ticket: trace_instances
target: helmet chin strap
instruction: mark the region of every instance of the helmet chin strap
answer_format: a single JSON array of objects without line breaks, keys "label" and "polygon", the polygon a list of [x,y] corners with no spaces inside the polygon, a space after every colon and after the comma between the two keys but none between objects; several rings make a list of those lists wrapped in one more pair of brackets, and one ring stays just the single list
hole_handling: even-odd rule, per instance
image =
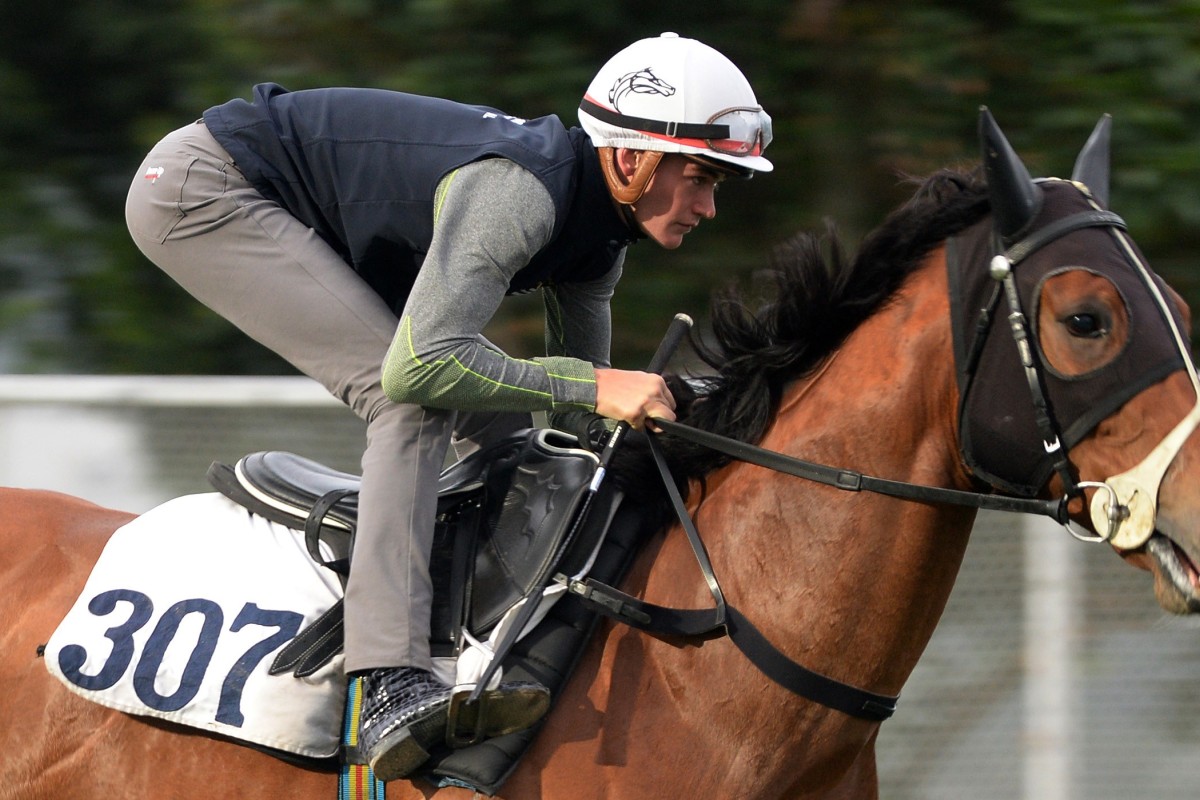
[{"label": "helmet chin strap", "polygon": [[616,162],[616,148],[608,147],[598,147],[597,152],[602,170],[611,195],[619,204],[627,206],[637,202],[646,190],[647,186],[663,156],[663,152],[646,150],[638,151],[641,155],[635,172],[626,182]]},{"label": "helmet chin strap", "polygon": [[1108,486],[1108,491],[1097,491],[1092,497],[1090,512],[1095,530],[1112,532],[1108,540],[1112,546],[1124,550],[1133,550],[1144,544],[1155,531],[1158,491],[1165,472],[1189,436],[1200,423],[1200,382],[1183,338],[1165,299],[1143,263],[1122,232],[1114,229],[1114,233],[1130,261],[1141,274],[1172,331],[1183,358],[1197,401],[1192,409],[1138,465],[1123,473],[1107,478],[1102,486]]}]

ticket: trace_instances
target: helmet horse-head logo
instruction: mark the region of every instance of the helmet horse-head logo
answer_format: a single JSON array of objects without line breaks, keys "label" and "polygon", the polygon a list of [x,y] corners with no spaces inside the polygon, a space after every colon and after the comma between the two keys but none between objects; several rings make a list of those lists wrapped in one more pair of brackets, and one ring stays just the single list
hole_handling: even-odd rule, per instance
[{"label": "helmet horse-head logo", "polygon": [[637,71],[628,73],[617,80],[609,91],[609,101],[613,108],[619,111],[619,105],[622,98],[629,94],[656,94],[666,97],[672,96],[675,92],[675,88],[653,74],[652,70],[648,67]]}]

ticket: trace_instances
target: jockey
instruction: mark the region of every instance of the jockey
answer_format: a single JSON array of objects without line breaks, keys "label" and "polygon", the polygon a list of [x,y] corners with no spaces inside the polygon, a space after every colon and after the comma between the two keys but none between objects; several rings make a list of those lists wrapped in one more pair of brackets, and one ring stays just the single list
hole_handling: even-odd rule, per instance
[{"label": "jockey", "polygon": [[[762,152],[771,140],[770,122],[741,72],[721,54],[696,40],[667,34],[635,43],[611,58],[592,82],[578,112],[583,128],[567,128],[554,116],[523,120],[490,108],[384,90],[332,88],[291,92],[271,83],[255,86],[252,100],[235,99],[204,111],[202,119],[167,135],[148,155],[131,185],[126,208],[128,227],[142,252],[190,293],[329,390],[367,423],[357,527],[345,600],[345,670],[365,678],[359,747],[381,780],[412,774],[445,742],[452,688],[433,673],[428,641],[433,594],[429,572],[440,472],[451,444],[459,457],[532,422],[530,412],[546,411],[555,422],[586,411],[641,427],[648,417],[673,418],[674,400],[660,376],[610,368],[610,302],[629,244],[644,238],[673,250],[696,225],[715,216],[715,189],[723,179],[772,169]],[[505,354],[481,334],[506,294],[540,289],[546,309],[546,356],[519,360]],[[537,683],[502,683],[483,694],[484,735],[495,736],[530,727],[548,711],[548,691]]]}]

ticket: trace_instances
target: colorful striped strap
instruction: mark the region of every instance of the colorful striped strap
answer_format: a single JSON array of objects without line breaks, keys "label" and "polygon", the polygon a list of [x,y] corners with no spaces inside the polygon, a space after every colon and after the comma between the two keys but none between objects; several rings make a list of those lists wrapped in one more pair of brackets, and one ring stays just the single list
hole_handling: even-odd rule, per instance
[{"label": "colorful striped strap", "polygon": [[[352,759],[344,758],[339,779],[338,800],[385,800],[385,783],[375,778],[369,765],[364,763],[347,763]],[[342,741],[344,753],[353,753],[357,752],[359,722],[362,706],[362,677],[349,679],[345,718]]]}]

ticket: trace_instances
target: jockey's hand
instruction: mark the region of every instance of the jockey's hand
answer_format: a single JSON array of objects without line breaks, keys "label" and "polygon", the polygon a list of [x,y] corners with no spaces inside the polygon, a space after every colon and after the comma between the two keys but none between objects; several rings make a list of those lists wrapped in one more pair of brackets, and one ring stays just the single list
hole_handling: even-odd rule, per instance
[{"label": "jockey's hand", "polygon": [[612,369],[595,369],[597,390],[596,413],[609,418],[627,422],[635,429],[641,429],[646,425],[648,416],[669,420],[675,420],[675,400],[662,377],[652,373]]}]

